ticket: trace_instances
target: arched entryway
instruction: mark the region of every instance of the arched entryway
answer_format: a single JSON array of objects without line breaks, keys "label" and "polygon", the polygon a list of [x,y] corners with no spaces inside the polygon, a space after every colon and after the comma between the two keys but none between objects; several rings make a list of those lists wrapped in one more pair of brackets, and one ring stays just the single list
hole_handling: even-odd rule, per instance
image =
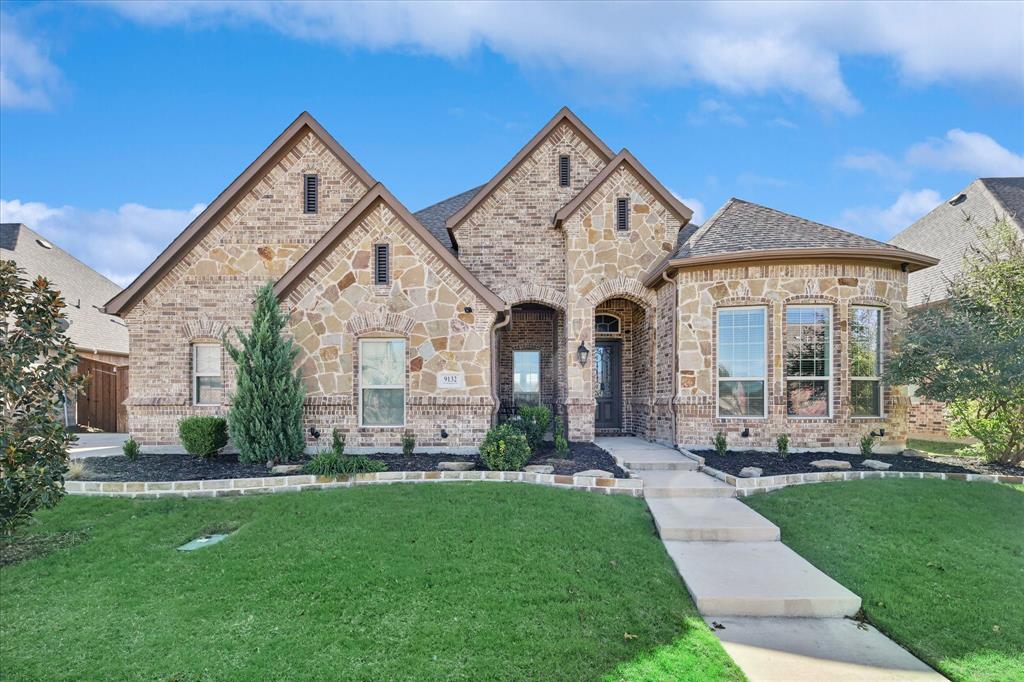
[{"label": "arched entryway", "polygon": [[564,362],[565,316],[561,310],[538,302],[525,302],[512,306],[509,324],[497,331],[499,421],[503,421],[516,413],[520,405],[546,405],[554,415],[561,415],[564,411],[565,379]]},{"label": "arched entryway", "polygon": [[626,298],[617,297],[605,300],[594,308],[593,390],[595,403],[594,429],[596,435],[647,435],[653,386],[652,377],[652,338],[650,317],[644,307]]}]

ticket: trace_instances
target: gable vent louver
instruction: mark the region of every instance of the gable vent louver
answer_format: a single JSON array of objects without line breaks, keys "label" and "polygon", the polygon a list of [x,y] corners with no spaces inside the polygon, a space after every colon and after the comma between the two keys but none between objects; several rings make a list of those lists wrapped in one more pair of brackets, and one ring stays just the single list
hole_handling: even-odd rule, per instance
[{"label": "gable vent louver", "polygon": [[389,266],[389,244],[378,244],[374,246],[374,282],[378,285],[387,285],[390,279]]},{"label": "gable vent louver", "polygon": [[620,231],[625,231],[629,229],[629,198],[619,198],[616,202],[616,229]]},{"label": "gable vent louver", "polygon": [[570,187],[570,157],[567,155],[559,155],[559,166],[558,170],[559,174],[559,186],[564,187]]},{"label": "gable vent louver", "polygon": [[314,174],[308,174],[304,176],[304,213],[309,214],[314,214],[318,212],[318,176]]}]

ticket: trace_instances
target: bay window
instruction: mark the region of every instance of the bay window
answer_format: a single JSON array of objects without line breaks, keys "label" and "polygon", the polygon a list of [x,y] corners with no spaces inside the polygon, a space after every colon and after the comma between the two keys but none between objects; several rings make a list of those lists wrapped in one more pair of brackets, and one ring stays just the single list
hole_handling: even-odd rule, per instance
[{"label": "bay window", "polygon": [[793,305],[786,309],[785,353],[786,393],[787,415],[793,417],[829,417],[831,413],[832,378],[831,327],[831,306]]},{"label": "bay window", "polygon": [[359,346],[360,426],[373,426],[396,427],[403,426],[405,422],[405,404],[406,382],[405,364],[406,342],[402,339],[362,339]]},{"label": "bay window", "polygon": [[882,309],[875,307],[854,306],[851,310],[850,329],[850,363],[851,403],[852,415],[856,417],[874,417],[881,416],[882,410],[881,382],[882,316]]},{"label": "bay window", "polygon": [[718,416],[723,417],[764,417],[766,405],[766,337],[767,311],[765,307],[738,307],[718,309],[718,346],[717,351],[718,365]]}]

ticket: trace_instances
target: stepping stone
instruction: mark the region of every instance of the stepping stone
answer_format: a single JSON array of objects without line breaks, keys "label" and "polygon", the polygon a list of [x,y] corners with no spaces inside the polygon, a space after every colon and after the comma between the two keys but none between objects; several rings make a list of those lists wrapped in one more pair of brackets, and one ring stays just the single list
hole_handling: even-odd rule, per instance
[{"label": "stepping stone", "polygon": [[829,459],[823,459],[810,462],[811,466],[818,469],[842,469],[847,470],[851,469],[851,465],[849,462],[845,461]]},{"label": "stepping stone", "polygon": [[727,498],[655,498],[646,500],[662,540],[701,541],[774,541],[780,538],[780,528],[738,500]]},{"label": "stepping stone", "polygon": [[524,467],[524,471],[533,473],[544,474],[550,474],[554,473],[554,467],[550,465],[529,465]]},{"label": "stepping stone", "polygon": [[472,462],[442,461],[438,463],[438,469],[444,471],[468,471],[473,469],[476,463]]},{"label": "stepping stone", "polygon": [[901,452],[901,455],[907,457],[922,458],[926,457],[925,453],[919,450],[915,449],[907,449]]},{"label": "stepping stone", "polygon": [[270,469],[270,473],[275,474],[291,474],[300,472],[302,468],[302,465],[294,464],[296,465],[278,465],[274,466]]},{"label": "stepping stone", "polygon": [[740,477],[749,478],[754,478],[761,477],[763,472],[762,468],[754,467],[744,467],[739,474]]},{"label": "stepping stone", "polygon": [[660,470],[658,471],[640,471],[636,475],[644,481],[644,496],[652,498],[677,497],[735,497],[735,488],[701,472],[692,471]]},{"label": "stepping stone", "polygon": [[861,465],[875,470],[883,471],[887,470],[891,468],[892,464],[872,459],[867,459],[862,462]]},{"label": "stepping stone", "polygon": [[854,615],[862,605],[859,597],[832,579],[780,542],[689,542],[665,541],[666,547],[702,615],[712,616],[791,617],[834,618]]},{"label": "stepping stone", "polygon": [[592,469],[575,473],[573,476],[582,477],[607,478],[614,478],[614,474],[603,470]]}]

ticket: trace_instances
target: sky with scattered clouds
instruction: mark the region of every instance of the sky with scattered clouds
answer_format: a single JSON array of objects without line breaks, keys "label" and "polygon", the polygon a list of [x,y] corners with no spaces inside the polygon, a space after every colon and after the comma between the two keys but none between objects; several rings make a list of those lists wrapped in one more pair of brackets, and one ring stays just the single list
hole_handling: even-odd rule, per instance
[{"label": "sky with scattered clouds", "polygon": [[703,220],[732,195],[885,240],[978,177],[1024,174],[1024,2],[1000,3],[395,3],[163,2],[29,3],[5,1],[0,9],[0,220],[26,223],[114,280],[125,285],[298,114],[308,109],[369,171],[414,210],[487,181],[562,105],[568,105],[615,150],[626,146]]}]

